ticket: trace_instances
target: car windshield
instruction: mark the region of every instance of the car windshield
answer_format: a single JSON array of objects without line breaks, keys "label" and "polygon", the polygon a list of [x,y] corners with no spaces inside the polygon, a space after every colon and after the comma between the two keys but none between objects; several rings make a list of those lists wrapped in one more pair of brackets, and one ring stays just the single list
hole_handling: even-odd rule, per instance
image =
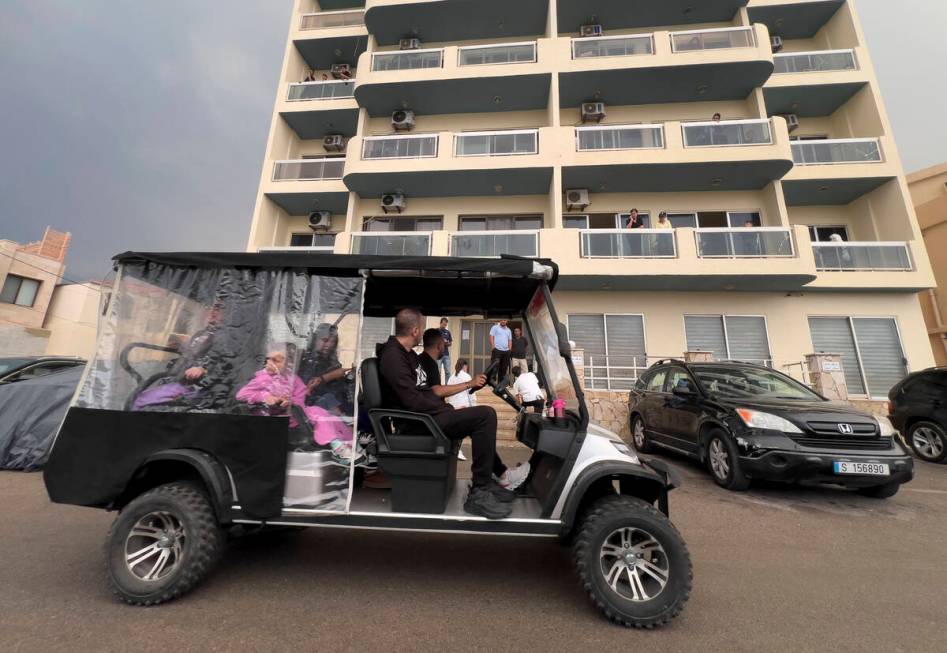
[{"label": "car windshield", "polygon": [[0,374],[4,374],[10,371],[29,363],[31,359],[25,358],[0,358]]},{"label": "car windshield", "polygon": [[560,353],[558,336],[553,318],[542,286],[536,290],[526,315],[532,337],[536,355],[544,372],[545,379],[549,386],[549,399],[561,398],[566,402],[566,408],[578,409],[578,399],[570,372],[565,359]]},{"label": "car windshield", "polygon": [[751,399],[773,399],[795,401],[822,401],[821,397],[802,384],[784,375],[773,371],[741,366],[699,365],[692,365],[691,368],[704,390],[710,394],[724,398]]}]

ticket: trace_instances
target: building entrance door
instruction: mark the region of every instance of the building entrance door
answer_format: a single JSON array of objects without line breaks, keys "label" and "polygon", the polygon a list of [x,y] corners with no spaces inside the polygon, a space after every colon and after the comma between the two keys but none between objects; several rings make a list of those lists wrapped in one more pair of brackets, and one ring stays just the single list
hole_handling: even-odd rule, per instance
[{"label": "building entrance door", "polygon": [[[461,334],[459,356],[469,361],[471,375],[475,376],[481,373],[489,366],[491,358],[491,349],[489,337],[489,332],[493,325],[497,324],[498,320],[480,320],[464,319],[461,324]],[[522,328],[522,322],[510,320],[507,324],[511,331],[515,328]],[[456,364],[456,358],[451,362]]]}]

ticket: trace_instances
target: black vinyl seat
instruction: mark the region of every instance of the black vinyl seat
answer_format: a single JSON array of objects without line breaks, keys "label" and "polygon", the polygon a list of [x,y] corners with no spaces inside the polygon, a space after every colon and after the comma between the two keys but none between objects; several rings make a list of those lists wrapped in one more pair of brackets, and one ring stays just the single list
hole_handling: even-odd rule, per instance
[{"label": "black vinyl seat", "polygon": [[361,363],[362,406],[367,410],[376,439],[379,467],[391,478],[393,511],[401,512],[443,513],[448,499],[455,485],[458,442],[446,437],[430,415],[383,407],[382,383],[377,358],[368,358]]}]

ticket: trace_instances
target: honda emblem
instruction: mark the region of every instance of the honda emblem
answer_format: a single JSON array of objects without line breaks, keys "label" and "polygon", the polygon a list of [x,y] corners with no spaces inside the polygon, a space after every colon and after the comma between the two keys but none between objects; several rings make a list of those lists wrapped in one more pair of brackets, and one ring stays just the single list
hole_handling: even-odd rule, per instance
[{"label": "honda emblem", "polygon": [[838,426],[838,431],[842,434],[848,435],[853,434],[854,430],[851,424],[845,423],[840,423],[836,426]]}]

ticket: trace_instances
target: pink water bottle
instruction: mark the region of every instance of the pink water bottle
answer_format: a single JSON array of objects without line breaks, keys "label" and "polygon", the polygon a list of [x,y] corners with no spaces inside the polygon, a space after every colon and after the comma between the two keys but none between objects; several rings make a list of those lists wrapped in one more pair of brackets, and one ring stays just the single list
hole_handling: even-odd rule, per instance
[{"label": "pink water bottle", "polygon": [[565,415],[565,402],[562,398],[558,397],[552,402],[553,412],[553,417],[557,419],[564,419]]}]

